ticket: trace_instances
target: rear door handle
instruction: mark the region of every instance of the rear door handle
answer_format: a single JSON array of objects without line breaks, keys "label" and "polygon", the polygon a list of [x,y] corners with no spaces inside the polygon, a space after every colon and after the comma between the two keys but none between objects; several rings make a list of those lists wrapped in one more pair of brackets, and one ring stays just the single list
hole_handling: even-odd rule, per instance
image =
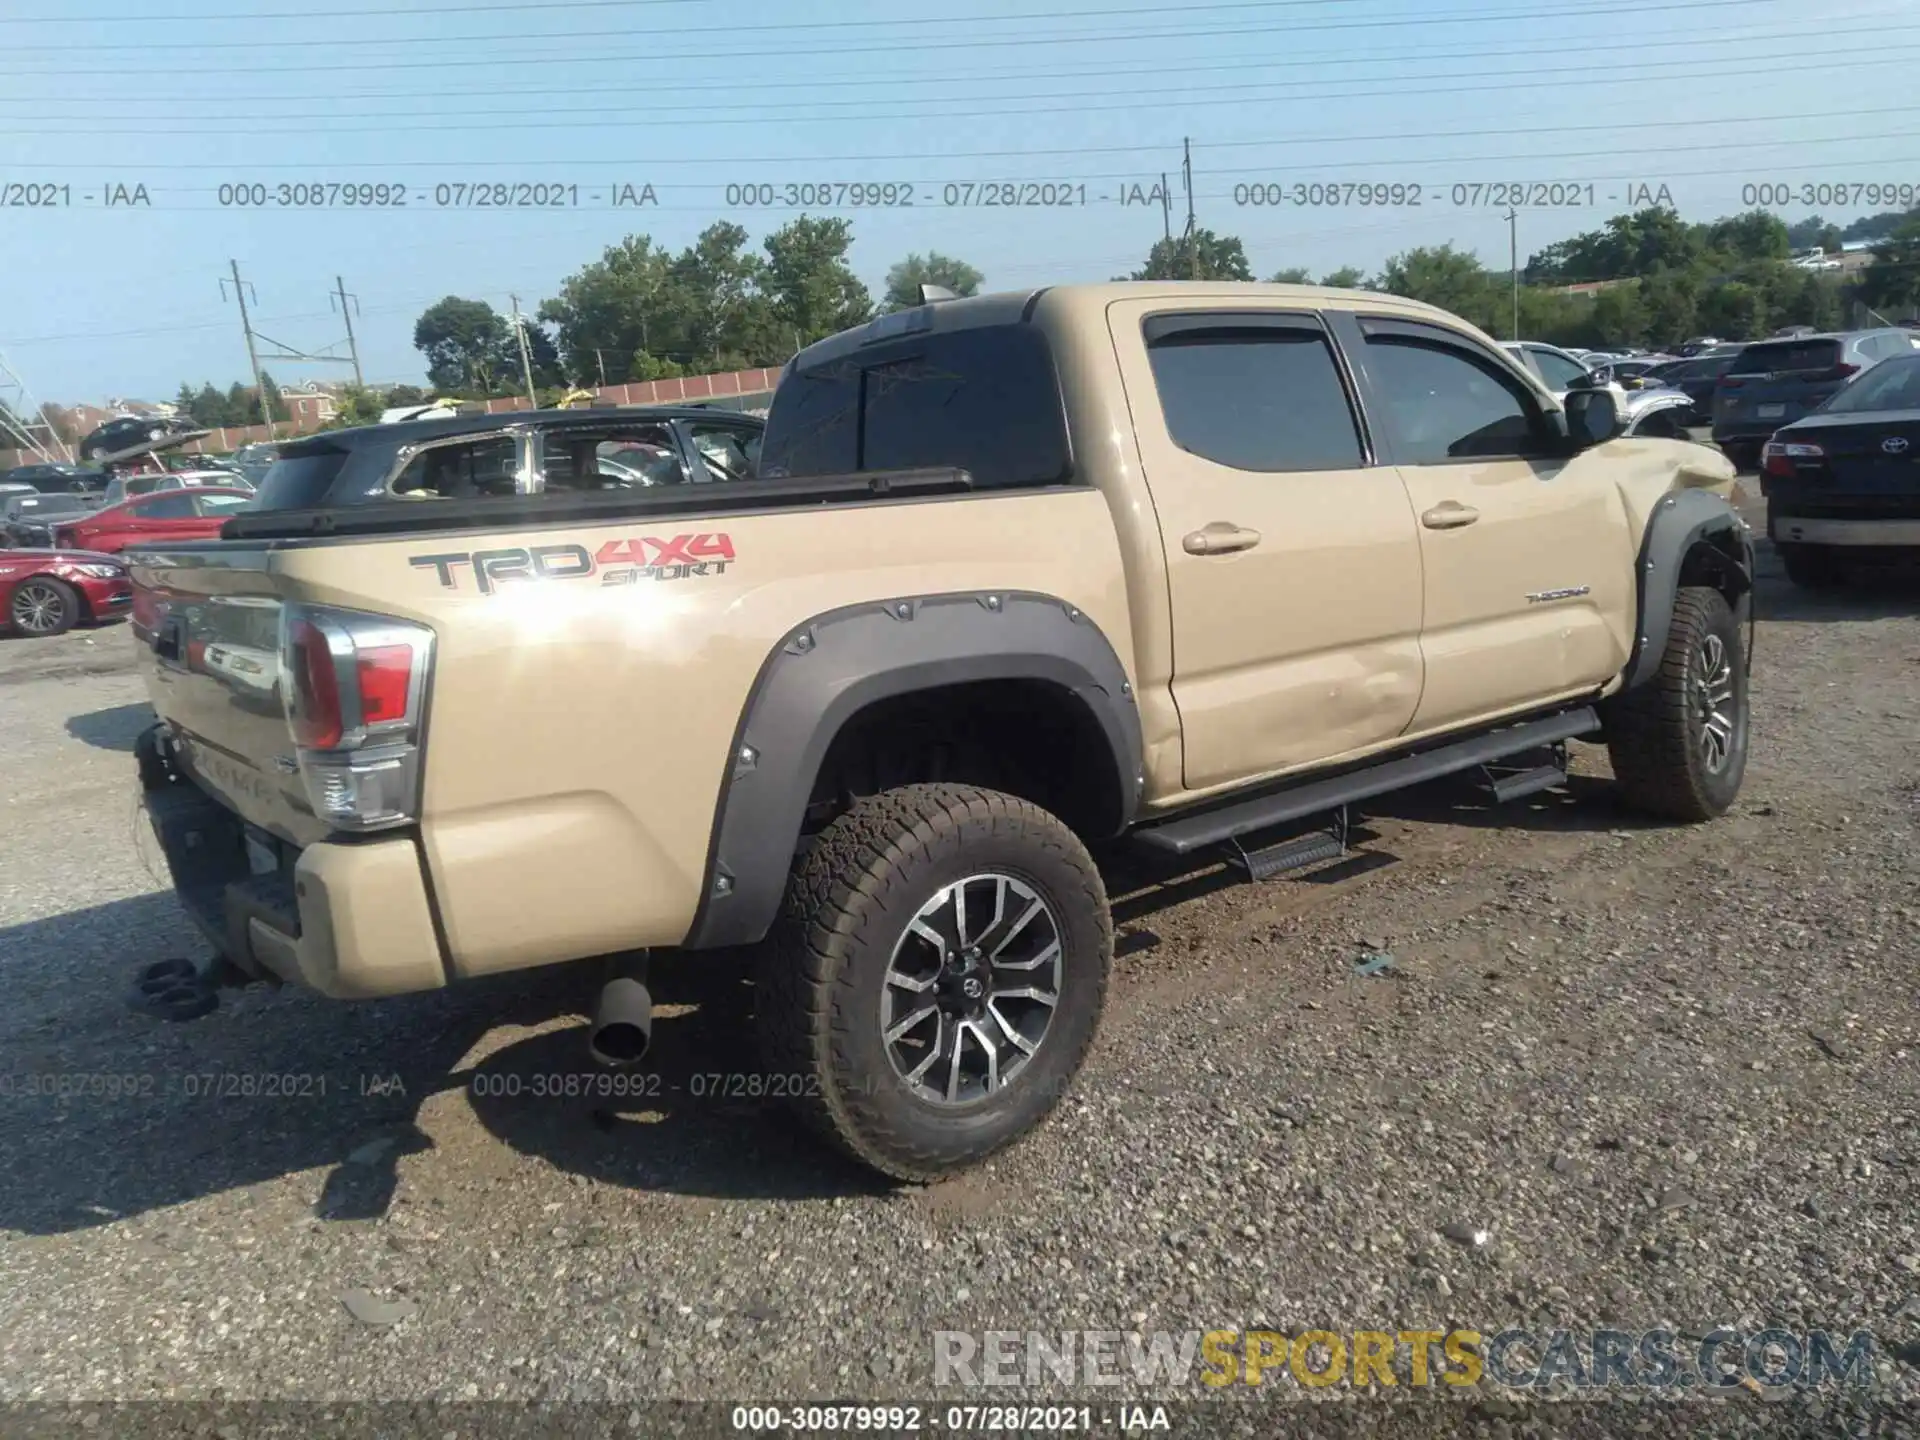
[{"label": "rear door handle", "polygon": [[1421,517],[1422,525],[1432,529],[1445,529],[1460,528],[1475,523],[1480,517],[1480,511],[1456,501],[1448,500],[1424,512]]},{"label": "rear door handle", "polygon": [[1259,531],[1218,520],[1184,536],[1182,544],[1186,553],[1198,556],[1218,555],[1247,550],[1259,544],[1262,538]]}]

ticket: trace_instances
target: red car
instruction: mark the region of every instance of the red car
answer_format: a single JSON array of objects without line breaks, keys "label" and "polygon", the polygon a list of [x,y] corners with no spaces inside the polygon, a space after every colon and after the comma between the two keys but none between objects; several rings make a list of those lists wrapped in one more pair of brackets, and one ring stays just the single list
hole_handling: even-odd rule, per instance
[{"label": "red car", "polygon": [[55,527],[55,545],[114,554],[130,545],[170,541],[217,539],[224,521],[254,498],[250,492],[225,488],[205,487],[140,496]]},{"label": "red car", "polygon": [[129,612],[132,604],[132,588],[126,565],[110,556],[82,551],[31,549],[0,549],[0,630],[33,637],[60,635],[80,622],[96,622]]}]

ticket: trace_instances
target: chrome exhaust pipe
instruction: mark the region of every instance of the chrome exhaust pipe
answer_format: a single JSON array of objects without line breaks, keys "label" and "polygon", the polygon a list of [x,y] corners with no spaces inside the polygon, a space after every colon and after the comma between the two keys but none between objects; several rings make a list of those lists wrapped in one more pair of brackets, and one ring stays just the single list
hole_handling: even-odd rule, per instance
[{"label": "chrome exhaust pipe", "polygon": [[599,1065],[613,1069],[626,1069],[638,1064],[650,1048],[652,1017],[652,1000],[646,985],[632,975],[621,975],[608,982],[601,991],[590,1026],[588,1046],[590,1056]]}]

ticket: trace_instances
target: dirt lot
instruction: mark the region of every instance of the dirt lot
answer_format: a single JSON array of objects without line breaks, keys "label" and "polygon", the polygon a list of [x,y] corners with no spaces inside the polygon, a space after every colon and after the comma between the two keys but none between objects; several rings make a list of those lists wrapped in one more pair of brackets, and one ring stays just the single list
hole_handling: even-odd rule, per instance
[{"label": "dirt lot", "polygon": [[[1124,938],[1114,1005],[1083,1086],[1045,1131],[973,1176],[925,1189],[888,1189],[819,1151],[767,1103],[713,1094],[704,1076],[750,1069],[737,1026],[746,987],[725,959],[659,973],[661,1098],[613,1112],[531,1093],[544,1076],[581,1069],[575,978],[353,1007],[250,991],[199,1023],[168,1027],[129,1014],[120,993],[135,962],[198,951],[140,836],[129,747],[145,713],[125,629],[0,645],[0,975],[10,1000],[0,1018],[0,1398],[926,1398],[934,1395],[930,1331],[1584,1327],[1874,1330],[1884,1397],[1913,1406],[1920,1338],[1920,847],[1920,593],[1910,583],[1815,599],[1791,590],[1764,555],[1753,761],[1737,812],[1697,830],[1648,827],[1611,807],[1603,751],[1581,749],[1573,791],[1489,813],[1462,790],[1439,789],[1380,806],[1358,857],[1329,873],[1257,887],[1114,871]],[[1835,1428],[1868,1412],[1829,1394],[1655,1407],[1625,1429]],[[33,1094],[46,1077],[126,1077],[117,1094]],[[354,1289],[412,1310],[396,1324],[369,1324],[342,1301]],[[1518,1410],[1478,1422],[1503,1435],[1538,1423]],[[1391,970],[1355,974],[1365,949],[1391,951]]]}]

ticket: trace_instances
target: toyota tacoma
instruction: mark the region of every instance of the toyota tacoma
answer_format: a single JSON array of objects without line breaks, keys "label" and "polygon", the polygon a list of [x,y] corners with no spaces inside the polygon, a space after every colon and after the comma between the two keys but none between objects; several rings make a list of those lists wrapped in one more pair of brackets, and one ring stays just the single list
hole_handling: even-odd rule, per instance
[{"label": "toyota tacoma", "polygon": [[[217,984],[278,980],[334,997],[379,997],[604,955],[691,964],[720,947],[755,947],[755,1011],[767,1061],[808,1121],[855,1158],[891,1176],[922,1181],[971,1165],[1030,1129],[1056,1105],[1093,1043],[1113,965],[1112,920],[1094,850],[1127,844],[1192,866],[1222,856],[1256,880],[1341,854],[1348,806],[1441,776],[1474,778],[1503,800],[1564,782],[1568,741],[1604,742],[1624,801],[1677,822],[1709,821],[1734,802],[1748,755],[1752,537],[1726,499],[1734,472],[1719,453],[1681,440],[1627,437],[1605,387],[1554,394],[1486,335],[1434,307],[1371,291],[1208,283],[1119,283],[928,302],[810,345],[784,371],[750,476],[638,486],[597,463],[674,426],[732,422],[622,411],[552,411],[338,431],[285,444],[254,509],[230,519],[220,540],[131,551],[156,724],[137,747],[148,809],[182,899],[218,952],[207,967],[153,965],[140,984],[184,1014],[212,1004]],[[605,1063],[637,1062],[650,1018],[638,961],[607,981],[589,1043]]]}]

